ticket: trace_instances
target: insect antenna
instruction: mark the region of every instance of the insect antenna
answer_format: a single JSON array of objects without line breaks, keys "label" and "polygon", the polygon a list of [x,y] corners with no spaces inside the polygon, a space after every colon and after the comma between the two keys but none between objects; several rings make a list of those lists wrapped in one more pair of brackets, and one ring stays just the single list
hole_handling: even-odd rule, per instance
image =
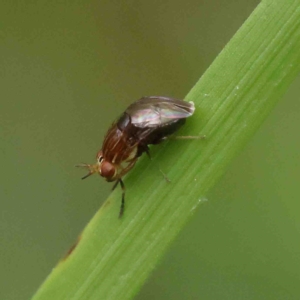
[{"label": "insect antenna", "polygon": [[81,178],[82,180],[87,178],[88,177],[94,174],[96,171],[94,166],[89,164],[82,163],[74,166],[77,167],[85,168],[89,169],[89,173]]},{"label": "insect antenna", "polygon": [[81,178],[82,180],[85,179],[93,174],[91,171],[90,173],[89,173]]}]

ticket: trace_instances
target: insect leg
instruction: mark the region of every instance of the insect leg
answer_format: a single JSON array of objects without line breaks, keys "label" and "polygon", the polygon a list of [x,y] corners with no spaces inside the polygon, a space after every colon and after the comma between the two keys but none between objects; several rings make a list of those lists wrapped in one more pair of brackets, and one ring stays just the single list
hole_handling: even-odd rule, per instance
[{"label": "insect leg", "polygon": [[123,215],[125,207],[125,186],[122,180],[123,179],[120,179],[116,182],[119,182],[122,189],[122,197],[121,204],[120,208],[119,217],[120,219]]},{"label": "insect leg", "polygon": [[114,184],[112,188],[112,191],[116,188],[119,182],[119,180],[117,180]]},{"label": "insect leg", "polygon": [[[160,166],[158,166],[159,170],[163,176],[164,178],[167,182],[171,182],[171,181],[167,176],[161,169]],[[148,146],[147,149],[145,151],[150,160],[152,160],[152,158],[149,151],[149,150]]]},{"label": "insect leg", "polygon": [[148,146],[145,151],[150,160],[152,160],[152,158],[149,151],[149,150]]},{"label": "insect leg", "polygon": [[206,139],[206,135],[201,135],[203,136],[169,136],[168,139],[203,139],[201,140]]}]

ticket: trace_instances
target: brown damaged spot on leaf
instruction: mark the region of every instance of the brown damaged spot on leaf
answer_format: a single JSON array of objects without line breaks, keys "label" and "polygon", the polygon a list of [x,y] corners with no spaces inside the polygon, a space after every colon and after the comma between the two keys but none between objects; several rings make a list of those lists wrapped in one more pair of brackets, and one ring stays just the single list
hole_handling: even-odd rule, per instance
[{"label": "brown damaged spot on leaf", "polygon": [[77,239],[77,240],[70,248],[61,260],[61,262],[65,261],[71,254],[75,249],[79,243],[81,239],[81,234]]},{"label": "brown damaged spot on leaf", "polygon": [[103,208],[104,208],[110,205],[111,203],[111,201],[109,200],[105,201],[103,204]]}]

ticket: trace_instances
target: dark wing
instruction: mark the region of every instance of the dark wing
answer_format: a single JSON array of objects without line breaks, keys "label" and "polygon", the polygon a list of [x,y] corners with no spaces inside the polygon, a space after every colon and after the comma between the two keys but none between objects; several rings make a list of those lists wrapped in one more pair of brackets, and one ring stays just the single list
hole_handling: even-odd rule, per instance
[{"label": "dark wing", "polygon": [[173,122],[177,120],[186,118],[190,116],[194,113],[195,108],[193,102],[187,102],[180,100],[165,97],[157,96],[151,96],[149,97],[144,97],[135,102],[127,108],[126,113],[130,116],[131,120],[131,124],[140,128],[151,127],[155,127],[165,125]]}]

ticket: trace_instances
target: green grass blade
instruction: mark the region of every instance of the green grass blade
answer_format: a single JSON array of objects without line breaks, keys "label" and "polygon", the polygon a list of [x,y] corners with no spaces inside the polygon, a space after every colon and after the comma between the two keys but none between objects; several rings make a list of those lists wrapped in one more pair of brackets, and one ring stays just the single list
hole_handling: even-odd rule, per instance
[{"label": "green grass blade", "polygon": [[[152,163],[145,157],[141,158],[136,167],[126,176],[127,198],[125,214],[122,220],[118,219],[121,191],[116,189],[84,230],[79,243],[71,255],[57,265],[33,298],[35,300],[86,299],[125,300],[133,297],[163,254],[169,244],[193,213],[194,209],[201,203],[208,191],[220,177],[232,158],[236,156],[257,129],[300,71],[300,1],[282,0],[269,0],[261,3],[195,86],[185,99],[195,101],[196,109],[195,114],[180,131],[180,135],[191,135],[204,134],[208,137],[206,141],[195,140],[169,141],[151,149],[154,158]],[[165,182],[157,170],[157,161],[173,182]]]}]

